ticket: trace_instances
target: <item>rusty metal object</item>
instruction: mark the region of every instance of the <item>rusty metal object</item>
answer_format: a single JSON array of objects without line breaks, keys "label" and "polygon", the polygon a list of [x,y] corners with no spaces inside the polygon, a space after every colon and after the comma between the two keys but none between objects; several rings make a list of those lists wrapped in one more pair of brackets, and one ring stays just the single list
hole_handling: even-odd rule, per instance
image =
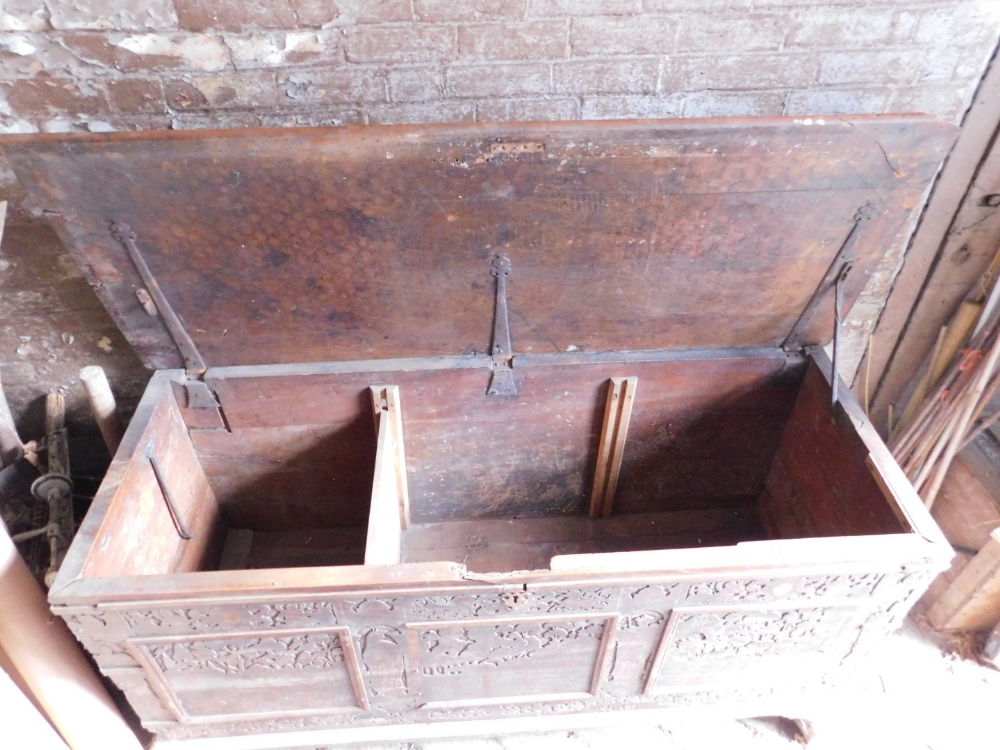
[{"label": "rusty metal object", "polygon": [[506,285],[506,280],[512,271],[512,265],[506,254],[498,253],[493,259],[490,271],[496,279],[496,294],[493,336],[491,350],[493,369],[487,394],[493,396],[511,397],[519,394],[513,374],[513,357],[509,321]]},{"label": "rusty metal object", "polygon": [[125,248],[144,284],[148,294],[162,318],[178,350],[183,358],[185,367],[189,372],[202,373],[208,368],[180,318],[172,308],[170,304],[137,245],[137,235],[127,223],[120,221],[113,221],[110,226],[110,231],[113,238]]},{"label": "rusty metal object", "polygon": [[155,478],[158,487],[173,524],[179,536],[186,541],[195,538],[182,520],[175,500],[165,475],[156,458],[152,453],[151,447],[147,447],[146,457]]},{"label": "rusty metal object", "polygon": [[[863,260],[864,248],[862,228],[879,213],[874,204],[869,200],[854,212],[851,226],[826,272],[782,344],[785,350],[798,350],[808,345],[822,342],[811,341],[812,336],[810,332],[815,325],[824,300],[831,292],[835,292],[844,268]],[[831,336],[836,336],[836,326],[840,324],[836,321]]]},{"label": "rusty metal object", "polygon": [[31,492],[40,501],[47,504],[49,523],[44,527],[49,543],[49,564],[44,577],[46,585],[52,585],[75,533],[72,498],[73,487],[70,470],[67,430],[64,426],[64,398],[59,394],[49,394],[46,399],[46,426],[45,451],[47,459],[46,473],[36,479],[31,486]]}]

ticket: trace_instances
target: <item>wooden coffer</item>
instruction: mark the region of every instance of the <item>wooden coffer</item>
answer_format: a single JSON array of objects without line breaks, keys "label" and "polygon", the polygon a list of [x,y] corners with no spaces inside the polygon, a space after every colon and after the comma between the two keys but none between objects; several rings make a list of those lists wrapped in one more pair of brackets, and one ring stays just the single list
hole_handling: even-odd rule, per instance
[{"label": "wooden coffer", "polygon": [[139,355],[155,374],[49,595],[51,603],[164,747],[200,738],[273,732],[274,743],[405,736],[444,723],[586,714],[717,702],[817,680],[859,647],[894,628],[952,552],[846,386],[833,384],[825,347],[893,240],[904,230],[954,136],[952,127],[918,116],[870,118],[599,122],[16,137],[4,141],[7,155]]}]

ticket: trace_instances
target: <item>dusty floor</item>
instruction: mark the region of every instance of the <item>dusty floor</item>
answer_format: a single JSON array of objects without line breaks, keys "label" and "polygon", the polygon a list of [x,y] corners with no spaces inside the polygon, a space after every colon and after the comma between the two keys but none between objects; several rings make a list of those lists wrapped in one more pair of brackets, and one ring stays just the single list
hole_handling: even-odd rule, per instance
[{"label": "dusty floor", "polygon": [[[945,643],[908,621],[903,630],[887,639],[882,649],[837,675],[821,691],[811,723],[814,734],[807,747],[811,750],[968,750],[1000,748],[996,722],[1000,705],[1000,672],[955,654],[956,642]],[[663,750],[784,750],[803,747],[794,723],[772,719],[743,721],[717,720],[702,716],[655,726],[638,723],[633,726],[513,735],[501,737],[430,740],[408,743],[353,745],[374,750],[636,750],[648,748]]]}]

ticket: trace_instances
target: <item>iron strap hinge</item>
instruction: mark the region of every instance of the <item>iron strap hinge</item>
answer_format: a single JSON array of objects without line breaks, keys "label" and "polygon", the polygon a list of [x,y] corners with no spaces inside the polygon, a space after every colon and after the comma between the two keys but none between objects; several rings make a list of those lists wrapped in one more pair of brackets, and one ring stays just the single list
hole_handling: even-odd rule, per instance
[{"label": "iron strap hinge", "polygon": [[111,223],[110,228],[111,235],[127,252],[142,282],[149,297],[182,359],[187,379],[185,386],[189,408],[220,408],[219,400],[204,381],[207,366],[181,320],[170,304],[139,249],[137,243],[137,235],[127,223],[116,220]]},{"label": "iron strap hinge", "polygon": [[[814,345],[819,342],[808,340],[810,328],[821,313],[825,306],[825,301],[832,292],[836,296],[838,287],[855,261],[854,249],[862,233],[863,225],[873,217],[878,209],[871,203],[866,201],[854,214],[850,228],[839,249],[821,280],[787,336],[780,347],[787,352],[801,352],[808,346]],[[835,317],[839,328],[841,302],[837,304],[838,311]],[[834,339],[839,334],[834,330]],[[843,289],[838,293],[843,294]]]},{"label": "iron strap hinge", "polygon": [[499,252],[492,260],[490,272],[496,279],[496,291],[493,335],[491,348],[492,372],[487,392],[489,396],[511,397],[519,395],[513,372],[513,355],[510,331],[506,287],[506,280],[512,271],[512,265],[507,255]]}]

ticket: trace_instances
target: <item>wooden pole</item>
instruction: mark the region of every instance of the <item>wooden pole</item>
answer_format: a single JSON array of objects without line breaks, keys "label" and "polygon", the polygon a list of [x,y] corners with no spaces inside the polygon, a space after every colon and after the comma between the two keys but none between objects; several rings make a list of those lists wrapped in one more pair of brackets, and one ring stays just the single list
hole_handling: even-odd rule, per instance
[{"label": "wooden pole", "polygon": [[45,595],[14,546],[6,529],[0,525],[0,647],[20,682],[26,686],[32,698],[72,750],[141,750],[141,745],[117,709],[65,624],[49,612]]},{"label": "wooden pole", "polygon": [[115,456],[122,437],[122,429],[117,412],[116,402],[104,370],[98,366],[87,366],[80,370],[79,376],[86,392],[87,398],[105,443],[111,456]]}]

